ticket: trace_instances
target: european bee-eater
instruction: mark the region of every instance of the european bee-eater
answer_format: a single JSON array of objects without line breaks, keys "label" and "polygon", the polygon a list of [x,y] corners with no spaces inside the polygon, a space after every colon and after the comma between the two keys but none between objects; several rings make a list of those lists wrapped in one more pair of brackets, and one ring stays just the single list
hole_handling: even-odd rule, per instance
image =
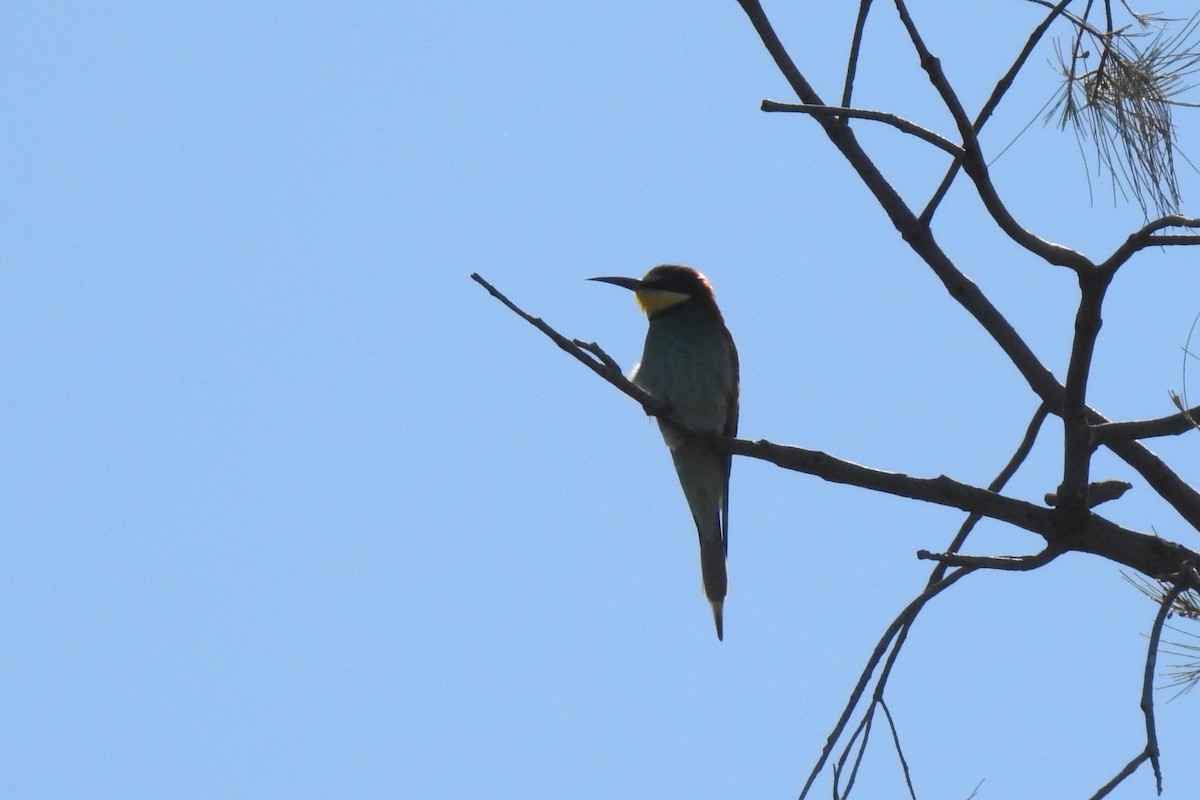
[{"label": "european bee-eater", "polygon": [[[590,279],[630,288],[650,321],[642,358],[629,378],[647,393],[669,405],[672,418],[692,431],[736,436],[739,404],[739,365],[736,347],[715,301],[711,286],[703,274],[685,266],[663,265],[651,269],[642,280],[619,277],[600,277]],[[671,454],[698,531],[705,593],[711,604],[718,638],[723,640],[723,603],[727,593],[728,489],[732,456],[718,453],[685,439],[660,419],[660,428]]]}]

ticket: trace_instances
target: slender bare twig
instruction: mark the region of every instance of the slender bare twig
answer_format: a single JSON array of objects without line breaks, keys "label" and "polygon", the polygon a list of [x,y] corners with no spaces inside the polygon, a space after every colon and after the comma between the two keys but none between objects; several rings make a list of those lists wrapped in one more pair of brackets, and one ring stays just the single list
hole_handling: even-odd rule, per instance
[{"label": "slender bare twig", "polygon": [[[864,714],[860,727],[871,719],[877,706],[883,707],[893,731],[895,745],[904,770],[905,779],[911,795],[913,791],[910,772],[896,737],[894,723],[884,701],[883,695],[891,673],[919,612],[918,610],[905,620],[892,639],[886,661],[877,680],[871,703]],[[989,491],[998,492],[1003,488],[1019,468],[1031,450],[1041,426],[1048,414],[1048,408],[1042,403],[1035,412],[1017,449],[1004,467],[988,486]],[[948,549],[951,553],[957,551],[964,543],[966,538],[983,515],[971,512],[960,528]],[[926,587],[936,584],[942,580],[950,563],[941,560],[933,569]],[[845,753],[853,744],[853,737],[847,744]],[[865,750],[865,740],[860,747]]]},{"label": "slender bare twig", "polygon": [[[875,708],[884,707],[884,694],[893,670],[921,609],[919,608],[904,621],[893,637],[887,657],[881,669],[869,704],[864,716],[864,721],[870,721],[874,719]],[[905,765],[906,779],[908,770],[902,751],[898,749],[898,756]],[[865,752],[866,743],[864,740],[862,747]],[[848,742],[847,749],[852,745]],[[909,785],[910,791],[912,787],[910,781]],[[890,722],[890,711],[888,714]]]},{"label": "slender bare twig", "polygon": [[1171,415],[1152,419],[1104,423],[1093,427],[1092,432],[1095,445],[1099,445],[1114,441],[1143,439],[1157,437],[1179,435],[1195,429],[1195,420],[1200,419],[1200,405]]},{"label": "slender bare twig", "polygon": [[1143,749],[1132,759],[1107,783],[1088,799],[1091,800],[1100,800],[1108,795],[1122,782],[1136,771],[1138,767],[1148,759],[1148,753]]},{"label": "slender bare twig", "polygon": [[916,800],[916,793],[911,778],[910,770],[902,749],[897,728],[894,720],[889,708],[884,700],[880,697],[879,704],[885,714],[892,736],[894,745],[901,764],[904,776],[911,800]]},{"label": "slender bare twig", "polygon": [[619,364],[595,342],[585,342],[575,338],[572,343],[582,349],[594,355],[609,369],[615,372],[623,374]]},{"label": "slender bare twig", "polygon": [[1147,653],[1140,706],[1144,716],[1146,731],[1146,749],[1155,777],[1157,790],[1160,795],[1163,791],[1161,766],[1159,760],[1160,753],[1158,744],[1153,702],[1154,682],[1159,644],[1164,623],[1177,598],[1187,587],[1182,582],[1172,587],[1163,599],[1152,627]]},{"label": "slender bare twig", "polygon": [[905,607],[884,633],[870,657],[837,722],[828,737],[826,743],[799,796],[799,800],[804,800],[815,781],[822,771],[830,756],[836,743],[840,738],[872,675],[894,637],[919,611],[928,601],[974,570],[968,568],[959,568],[935,584],[926,587],[922,593]]},{"label": "slender bare twig", "polygon": [[[838,760],[833,766],[834,781],[832,793],[835,800],[845,800],[852,790],[860,767],[865,755],[873,725],[873,715],[869,712],[863,718],[850,737]],[[839,786],[845,771],[845,763],[849,758],[852,750],[856,751],[854,760],[844,787],[839,792]]]},{"label": "slender bare twig", "polygon": [[[1031,54],[1053,22],[1072,0],[1061,0],[1033,31],[1006,74],[998,81],[992,93],[976,117],[972,127],[977,136],[1010,88]],[[945,196],[962,166],[961,161],[955,161],[948,169],[946,174],[921,213],[920,220],[927,225],[931,222],[933,215]]]},{"label": "slender bare twig", "polygon": [[916,551],[919,559],[936,561],[943,565],[950,566],[1016,571],[1029,571],[1046,565],[1063,553],[1062,549],[1047,547],[1039,553],[1025,556],[975,556],[958,553],[934,553],[923,549]]},{"label": "slender bare twig", "polygon": [[873,0],[860,0],[860,4],[854,32],[852,38],[844,85],[841,105],[845,107],[850,106],[852,101],[853,88],[866,21]]},{"label": "slender bare twig", "polygon": [[903,0],[894,0],[900,18],[919,57],[920,63],[958,127],[964,148],[963,169],[972,180],[984,205],[1001,230],[1018,244],[1049,263],[1069,268],[1078,273],[1093,269],[1094,265],[1081,253],[1037,236],[1018,223],[1001,200],[991,179],[973,123],[967,116],[958,96],[942,71],[939,59],[927,48]]},{"label": "slender bare twig", "polygon": [[[858,765],[865,754],[872,722],[876,707],[882,707],[887,715],[910,794],[913,792],[910,771],[899,744],[894,723],[884,701],[884,693],[894,667],[919,612],[914,612],[895,633],[888,647],[887,657],[876,681],[871,699],[858,726],[847,742],[834,768],[835,793],[844,764],[850,753],[857,746],[857,753],[845,793],[849,792],[857,772]],[[1006,465],[988,486],[989,491],[999,492],[1017,470],[1030,451],[1048,411],[1043,403],[1035,412],[1018,447]],[[968,517],[956,535],[951,545],[951,551],[961,547],[970,531],[983,516],[972,512]],[[927,588],[941,581],[948,565],[943,561],[935,567],[927,583]]]},{"label": "slender bare twig", "polygon": [[[1185,236],[1179,237],[1156,235],[1159,231],[1168,228],[1200,228],[1200,218],[1191,218],[1180,215],[1168,215],[1152,221],[1128,236],[1124,242],[1115,250],[1111,256],[1099,265],[1100,272],[1112,275],[1136,253],[1147,246],[1160,245],[1168,243],[1189,244],[1200,243],[1200,239],[1195,236]],[[1163,240],[1179,238],[1180,242],[1167,242]]]},{"label": "slender bare twig", "polygon": [[[987,487],[990,492],[1000,492],[1026,459],[1031,451],[1041,427],[1050,412],[1047,405],[1042,402],[1035,411],[1021,441],[1008,462]],[[971,513],[964,521],[951,543],[946,549],[946,553],[954,553],[960,550],[971,531],[983,517],[977,513]],[[939,563],[932,572],[929,579],[930,584],[939,580],[945,573],[947,564]]]},{"label": "slender bare twig", "polygon": [[1144,669],[1140,706],[1144,716],[1146,733],[1146,745],[1118,774],[1092,796],[1092,800],[1098,800],[1106,796],[1120,783],[1135,772],[1142,763],[1149,761],[1155,776],[1157,792],[1162,793],[1162,778],[1153,702],[1153,687],[1160,637],[1166,618],[1176,599],[1187,587],[1183,582],[1172,586],[1163,597],[1152,627]]},{"label": "slender bare twig", "polygon": [[923,140],[943,150],[956,158],[960,158],[963,152],[961,148],[933,132],[895,114],[864,109],[806,104],[790,104],[767,100],[763,100],[760,108],[765,112],[783,112],[804,113],[816,116],[826,116],[848,118],[859,118],[882,122]]},{"label": "slender bare twig", "polygon": [[516,305],[477,273],[472,273],[470,277],[509,309],[543,333],[562,349],[621,391],[642,405],[648,415],[664,416],[669,413],[669,407],[645,392],[623,376],[613,359],[597,354],[595,359],[587,354],[593,348],[576,340],[569,339],[556,331],[542,320],[529,314]]}]

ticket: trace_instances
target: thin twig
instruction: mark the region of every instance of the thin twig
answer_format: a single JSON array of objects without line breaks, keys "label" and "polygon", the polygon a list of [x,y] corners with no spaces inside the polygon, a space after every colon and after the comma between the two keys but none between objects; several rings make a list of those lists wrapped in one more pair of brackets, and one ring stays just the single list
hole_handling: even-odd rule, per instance
[{"label": "thin twig", "polygon": [[1108,795],[1122,782],[1136,771],[1140,765],[1146,761],[1149,757],[1146,751],[1143,749],[1107,783],[1088,799],[1091,800],[1100,800]]},{"label": "thin twig", "polygon": [[830,734],[820,756],[813,768],[799,796],[799,800],[803,800],[828,761],[835,744],[839,740],[875,669],[896,633],[931,599],[974,570],[968,568],[959,568],[937,583],[926,587],[922,593],[905,607],[884,633],[870,657],[842,713]]},{"label": "thin twig", "polygon": [[1161,217],[1148,223],[1127,237],[1108,259],[1099,264],[1098,268],[1103,273],[1112,275],[1136,253],[1147,246],[1170,244],[1200,244],[1200,236],[1184,236],[1156,235],[1160,231],[1167,228],[1200,228],[1200,218],[1191,218],[1176,214]]},{"label": "thin twig", "polygon": [[[1008,462],[987,487],[989,491],[999,493],[1016,472],[1030,453],[1042,426],[1049,413],[1049,407],[1043,402],[1035,411],[1026,429],[1024,436]],[[975,526],[983,517],[977,513],[971,513],[964,521],[951,543],[946,549],[946,553],[955,553],[961,549],[966,539]],[[939,563],[930,574],[929,584],[940,580],[945,573],[947,564]]]},{"label": "thin twig", "polygon": [[914,787],[911,778],[910,770],[902,749],[897,729],[892,715],[886,703],[880,697],[879,704],[885,714],[890,729],[892,734],[893,742],[902,767],[903,773],[911,800],[916,800],[916,796]]},{"label": "thin twig", "polygon": [[[915,797],[909,769],[900,746],[894,722],[884,700],[883,695],[890,676],[917,616],[919,609],[906,619],[896,632],[890,643],[886,661],[876,682],[871,701],[856,732],[844,749],[840,762],[844,760],[863,726],[869,726],[877,706],[883,707],[893,734],[893,740],[904,771],[905,779],[911,795]],[[1036,439],[1037,434],[1049,411],[1043,403],[1035,412],[1018,447],[1009,461],[988,487],[989,491],[999,492],[1016,471],[1029,453]],[[970,531],[983,516],[972,512],[960,528],[951,545],[951,552],[961,547]],[[935,567],[927,583],[927,588],[941,581],[949,564],[942,562]],[[860,759],[865,751],[866,741],[864,736],[858,758]]]},{"label": "thin twig", "polygon": [[1133,440],[1164,436],[1179,435],[1195,429],[1195,419],[1200,418],[1200,405],[1168,416],[1152,419],[1105,423],[1092,428],[1092,434],[1096,445],[1122,440]]},{"label": "thin twig", "polygon": [[816,116],[826,116],[848,118],[859,118],[882,122],[923,140],[943,150],[956,158],[961,158],[963,154],[962,148],[933,132],[895,114],[864,109],[806,104],[789,104],[764,99],[760,109],[765,112],[783,112],[804,113]]},{"label": "thin twig", "polygon": [[[905,779],[911,795],[913,791],[910,772],[900,746],[893,719],[885,704],[883,695],[893,669],[919,612],[914,612],[895,633],[888,647],[887,658],[877,680],[870,702],[857,729],[846,744],[835,768],[835,792],[841,768],[858,738],[860,731],[865,731],[859,746],[854,768],[846,788],[847,795],[867,746],[867,737],[876,707],[883,707],[893,734],[893,740],[904,771]],[[988,487],[990,491],[998,492],[1015,473],[1030,451],[1042,423],[1049,412],[1043,404],[1036,410],[1016,451],[1005,466]],[[952,550],[961,547],[967,535],[977,521],[982,518],[980,514],[970,514],[953,541]],[[939,563],[930,576],[927,587],[939,582],[943,577],[947,567],[947,563]]]},{"label": "thin twig", "polygon": [[[868,745],[873,724],[873,717],[869,712],[860,722],[852,735],[833,769],[834,774],[833,797],[837,800],[845,800],[852,790],[855,782]],[[851,751],[857,742],[857,746],[854,761],[844,788],[839,792],[838,786],[845,771],[845,764],[849,757]]]},{"label": "thin twig", "polygon": [[623,374],[619,364],[595,342],[587,342],[577,339],[573,339],[572,343],[584,350],[593,354],[607,367],[611,370]]},{"label": "thin twig", "polygon": [[1143,679],[1142,695],[1140,705],[1144,715],[1147,739],[1146,750],[1155,776],[1157,792],[1161,795],[1163,788],[1153,701],[1154,681],[1159,643],[1164,623],[1177,598],[1187,588],[1182,582],[1173,586],[1164,597],[1155,619],[1150,636]]},{"label": "thin twig", "polygon": [[1113,789],[1136,771],[1143,762],[1150,761],[1153,770],[1158,794],[1162,794],[1162,778],[1153,702],[1154,681],[1159,643],[1166,618],[1179,595],[1188,588],[1180,574],[1181,581],[1173,585],[1163,596],[1151,630],[1144,669],[1140,706],[1145,720],[1146,746],[1136,755],[1107,783],[1092,796],[1091,800],[1099,800],[1109,794]]},{"label": "thin twig", "polygon": [[[992,93],[976,117],[972,127],[977,137],[983,127],[1008,91],[1035,48],[1056,18],[1060,15],[1071,0],[1061,0],[1033,31],[1006,74],[999,80]],[[948,168],[947,173],[927,203],[920,216],[921,221],[927,225],[931,222],[933,215],[945,196],[962,166],[961,161],[956,161]]]},{"label": "thin twig", "polygon": [[957,94],[942,71],[939,59],[929,50],[912,19],[904,0],[894,0],[900,18],[920,59],[920,63],[958,127],[964,148],[963,168],[976,187],[977,193],[999,228],[1018,244],[1049,263],[1069,268],[1078,273],[1093,269],[1094,265],[1081,253],[1037,236],[1018,223],[1001,200],[990,176],[973,123],[968,117]]},{"label": "thin twig", "polygon": [[1063,553],[1062,549],[1048,547],[1038,553],[1025,556],[975,556],[958,553],[935,553],[922,549],[917,551],[918,559],[936,561],[943,565],[949,566],[979,568],[1012,571],[1029,571],[1046,565]]},{"label": "thin twig", "polygon": [[860,4],[854,32],[852,38],[845,79],[841,105],[845,107],[851,105],[853,89],[865,26],[872,0],[860,0]]},{"label": "thin twig", "polygon": [[597,358],[587,355],[590,349],[578,341],[569,339],[556,331],[542,320],[529,314],[517,306],[502,293],[475,272],[470,277],[503,304],[552,340],[558,346],[625,394],[641,404],[648,415],[657,416],[666,416],[669,412],[669,407],[642,390],[622,375],[611,358],[606,361],[597,354]]}]

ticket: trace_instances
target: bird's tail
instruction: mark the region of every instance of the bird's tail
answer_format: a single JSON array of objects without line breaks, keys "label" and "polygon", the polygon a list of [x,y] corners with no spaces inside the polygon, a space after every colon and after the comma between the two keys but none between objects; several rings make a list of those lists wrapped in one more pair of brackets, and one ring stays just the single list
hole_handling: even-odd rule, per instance
[{"label": "bird's tail", "polygon": [[719,539],[702,539],[700,541],[703,580],[706,597],[711,603],[718,639],[723,641],[723,603],[727,593],[726,557],[724,543]]}]

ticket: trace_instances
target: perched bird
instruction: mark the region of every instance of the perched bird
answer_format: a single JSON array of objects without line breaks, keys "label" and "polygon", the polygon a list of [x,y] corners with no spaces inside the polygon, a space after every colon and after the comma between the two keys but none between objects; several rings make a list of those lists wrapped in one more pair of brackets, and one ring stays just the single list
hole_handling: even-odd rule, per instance
[{"label": "perched bird", "polygon": [[[685,266],[664,265],[653,268],[641,280],[619,277],[599,277],[590,279],[631,289],[650,322],[641,361],[629,378],[647,393],[669,405],[672,418],[693,432],[736,435],[739,403],[739,365],[737,352],[706,277],[697,271]],[[674,462],[686,498],[698,531],[705,593],[711,604],[718,638],[723,640],[723,603],[727,593],[728,489],[732,456],[714,452],[687,440],[660,418],[659,425]]]}]

